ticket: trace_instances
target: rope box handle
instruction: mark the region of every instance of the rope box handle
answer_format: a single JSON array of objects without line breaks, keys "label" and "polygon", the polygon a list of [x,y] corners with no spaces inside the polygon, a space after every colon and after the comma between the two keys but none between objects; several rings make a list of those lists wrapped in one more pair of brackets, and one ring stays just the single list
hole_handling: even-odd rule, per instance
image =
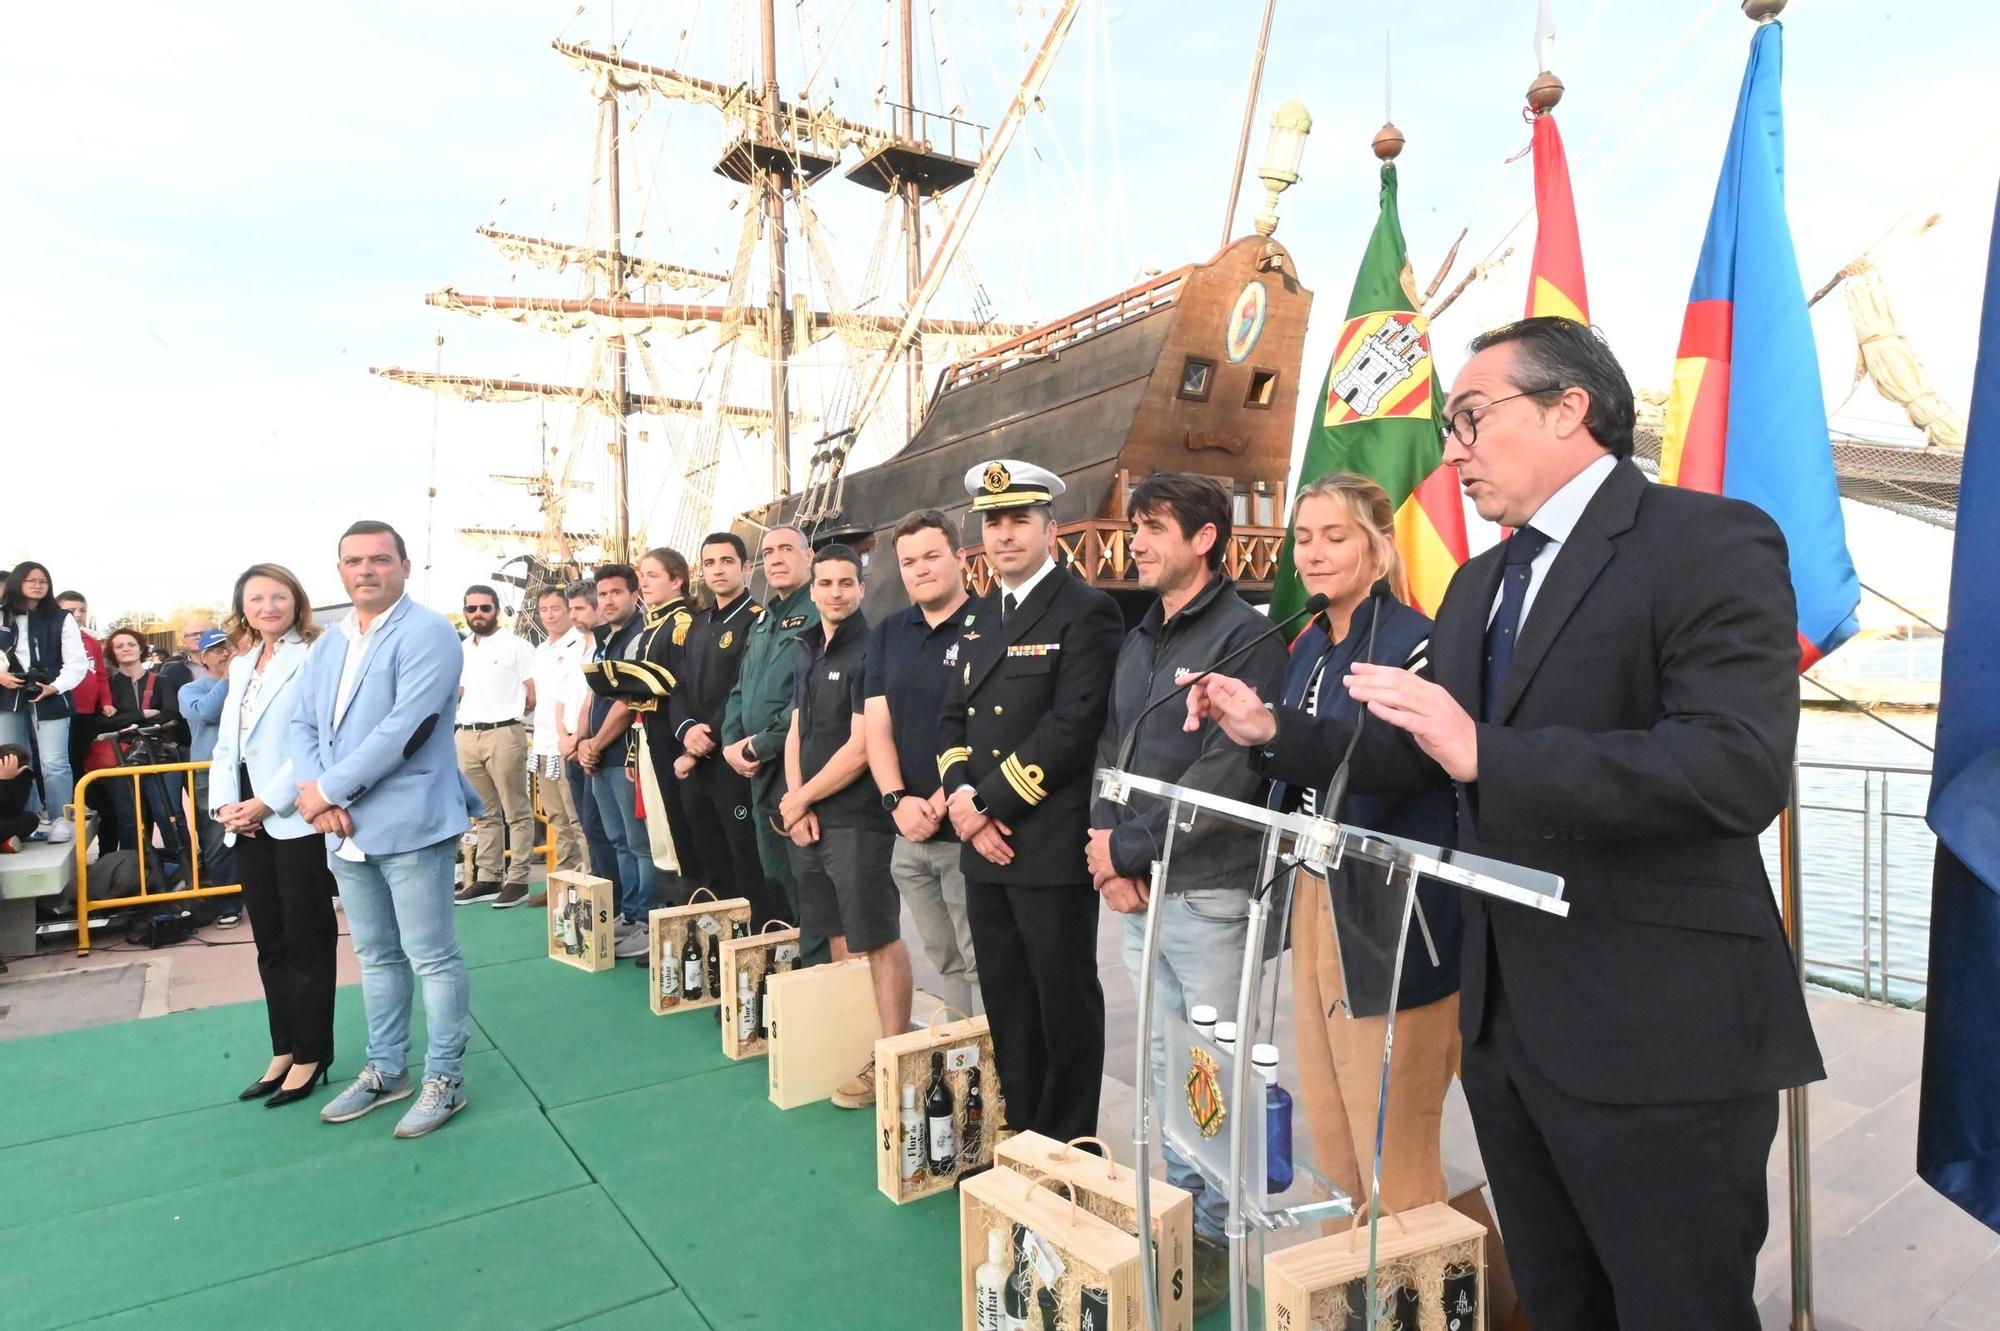
[{"label": "rope box handle", "polygon": [[691,893],[685,905],[693,906],[705,892],[710,903],[719,903],[719,898],[712,889],[706,886],[700,886]]},{"label": "rope box handle", "polygon": [[796,926],[788,922],[775,918],[767,921],[759,932],[764,933],[794,929]]},{"label": "rope box handle", "polygon": [[1030,1182],[1024,1196],[1030,1199],[1037,1188],[1048,1187],[1053,1191],[1058,1190],[1070,1204],[1069,1224],[1073,1227],[1080,1223],[1080,1213],[1074,1190],[1064,1181],[1049,1175],[1043,1175]]},{"label": "rope box handle", "polygon": [[1096,1145],[1102,1153],[1100,1157],[1106,1168],[1106,1177],[1115,1182],[1118,1176],[1118,1165],[1112,1157],[1112,1152],[1108,1143],[1099,1137],[1086,1135],[1070,1139],[1057,1149],[1049,1153],[1048,1159],[1052,1162],[1066,1162],[1076,1147],[1083,1144]]},{"label": "rope box handle", "polygon": [[946,1013],[957,1013],[959,1019],[969,1021],[971,1015],[956,1007],[945,1003],[940,1003],[931,1013],[925,1024],[927,1030],[933,1031],[937,1029],[939,1016]]}]

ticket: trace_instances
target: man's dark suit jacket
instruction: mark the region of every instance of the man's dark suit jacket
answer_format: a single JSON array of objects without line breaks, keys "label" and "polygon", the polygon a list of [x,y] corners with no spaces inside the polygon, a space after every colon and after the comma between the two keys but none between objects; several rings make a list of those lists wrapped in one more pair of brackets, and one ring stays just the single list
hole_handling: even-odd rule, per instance
[{"label": "man's dark suit jacket", "polygon": [[[1782,533],[1762,511],[1741,502],[1651,483],[1627,460],[1610,473],[1555,556],[1527,614],[1495,716],[1478,723],[1478,780],[1457,787],[1459,848],[1563,875],[1571,911],[1567,919],[1466,894],[1461,1027],[1468,1044],[1481,1036],[1489,990],[1488,955],[1497,958],[1519,1039],[1541,1073],[1572,1096],[1599,1103],[1657,1104],[1715,1100],[1802,1084],[1825,1075],[1757,841],[1787,802],[1799,711],[1795,607]],[[1450,583],[1431,634],[1431,675],[1476,719],[1480,717],[1485,630],[1505,556],[1498,547],[1464,564]],[[1278,737],[1252,759],[1278,780],[1320,785],[1344,747],[1350,726],[1280,707]],[[1405,733],[1370,718],[1357,749],[1352,788],[1394,797],[1448,779]]]},{"label": "man's dark suit jacket", "polygon": [[962,612],[958,667],[943,706],[938,735],[940,779],[946,794],[971,783],[991,815],[1010,828],[1014,859],[1006,866],[992,864],[967,841],[962,850],[963,873],[973,881],[1025,885],[1089,885],[1085,856],[1096,742],[1102,730],[1123,635],[1122,617],[1113,598],[1086,585],[1065,568],[1055,568],[1003,624],[999,591],[969,603]]}]

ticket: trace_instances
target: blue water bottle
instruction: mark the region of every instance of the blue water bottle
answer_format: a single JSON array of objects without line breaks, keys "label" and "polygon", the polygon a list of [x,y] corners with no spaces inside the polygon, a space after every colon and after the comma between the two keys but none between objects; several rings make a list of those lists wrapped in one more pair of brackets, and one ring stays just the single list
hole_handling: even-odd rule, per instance
[{"label": "blue water bottle", "polygon": [[1291,1188],[1294,1178],[1293,1149],[1293,1101],[1291,1096],[1277,1081],[1279,1054],[1276,1045],[1261,1042],[1252,1047],[1252,1063],[1265,1082],[1267,1195],[1275,1197]]}]

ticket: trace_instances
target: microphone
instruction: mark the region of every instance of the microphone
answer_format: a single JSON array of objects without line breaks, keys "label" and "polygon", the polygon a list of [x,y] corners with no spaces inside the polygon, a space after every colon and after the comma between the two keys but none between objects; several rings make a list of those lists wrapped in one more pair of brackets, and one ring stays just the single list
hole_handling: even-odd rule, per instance
[{"label": "microphone", "polygon": [[1128,771],[1127,764],[1136,745],[1140,723],[1153,711],[1233,660],[1247,653],[1269,637],[1280,636],[1283,627],[1293,622],[1323,612],[1332,601],[1325,594],[1316,594],[1310,598],[1300,610],[1269,625],[1259,634],[1222,657],[1209,667],[1177,684],[1175,688],[1143,709],[1133,721],[1120,748],[1116,767],[1119,772]]},{"label": "microphone", "polygon": [[[1340,762],[1328,784],[1324,804],[1319,810],[1320,816],[1332,821],[1338,821],[1339,810],[1344,798],[1350,778],[1351,761],[1368,714],[1367,706],[1362,706]],[[1379,578],[1371,587],[1367,596],[1372,608],[1368,640],[1363,655],[1363,663],[1373,664],[1373,654],[1382,605],[1392,595],[1388,580]]]}]

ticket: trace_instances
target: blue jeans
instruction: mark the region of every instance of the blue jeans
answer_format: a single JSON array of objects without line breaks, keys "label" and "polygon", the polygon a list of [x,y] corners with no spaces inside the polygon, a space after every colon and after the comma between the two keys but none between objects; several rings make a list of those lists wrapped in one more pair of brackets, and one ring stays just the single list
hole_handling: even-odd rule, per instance
[{"label": "blue jeans", "polygon": [[459,1077],[470,1032],[469,975],[455,936],[452,899],[459,838],[453,837],[416,850],[371,856],[357,864],[330,853],[327,858],[344,904],[355,953],[360,963],[368,1030],[367,1062],[392,1079],[406,1073],[414,974],[422,978],[429,1045],[423,1075]]},{"label": "blue jeans", "polygon": [[592,874],[616,882],[618,878],[615,849],[606,836],[597,806],[592,779],[574,759],[564,760],[564,779],[569,786],[587,848],[587,870]]},{"label": "blue jeans", "polygon": [[[627,777],[623,761],[624,745],[607,750],[597,774],[590,779],[602,831],[615,856],[621,915],[644,923],[656,900],[657,875],[644,822],[635,812],[636,787]],[[599,873],[603,877],[614,877],[609,873]]]},{"label": "blue jeans", "polygon": [[[1155,1008],[1150,1042],[1154,1105],[1164,1104],[1165,1022],[1170,1015],[1185,1020],[1192,1005],[1209,1004],[1227,1021],[1237,1016],[1243,951],[1247,938],[1247,889],[1221,888],[1163,895],[1157,905],[1162,914],[1158,953],[1155,964]],[[1162,1146],[1168,1181],[1194,1195],[1196,1231],[1214,1239],[1224,1238],[1229,1201],[1219,1190],[1207,1189],[1199,1171],[1164,1141]],[[1123,915],[1123,954],[1135,988],[1139,980],[1146,919],[1143,913]]]},{"label": "blue jeans", "polygon": [[[29,809],[42,808],[51,820],[67,817],[64,807],[72,800],[74,783],[68,745],[71,717],[34,720],[31,711],[0,711],[0,743],[17,744],[33,753],[38,749],[36,760],[46,792],[46,803],[37,800],[31,780]],[[30,745],[30,725],[34,728],[35,745]]]}]

